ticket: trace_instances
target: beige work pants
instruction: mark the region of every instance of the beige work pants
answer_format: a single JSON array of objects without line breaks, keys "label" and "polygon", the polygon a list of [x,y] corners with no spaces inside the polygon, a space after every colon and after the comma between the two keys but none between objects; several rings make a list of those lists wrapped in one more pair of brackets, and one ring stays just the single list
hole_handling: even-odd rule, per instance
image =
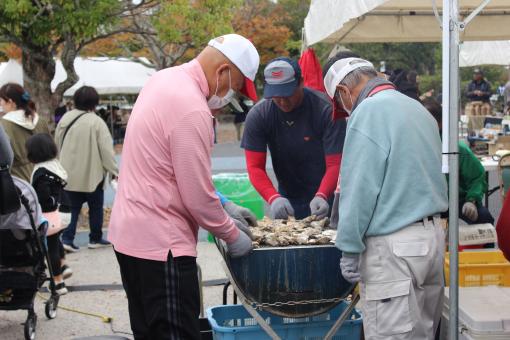
[{"label": "beige work pants", "polygon": [[438,218],[434,218],[433,222],[427,220],[407,227],[399,231],[389,235],[366,238],[366,249],[361,258],[360,266],[361,280],[361,298],[364,321],[365,339],[370,340],[418,340],[433,339],[439,322],[443,305],[444,285],[443,269],[445,242],[444,231]]}]

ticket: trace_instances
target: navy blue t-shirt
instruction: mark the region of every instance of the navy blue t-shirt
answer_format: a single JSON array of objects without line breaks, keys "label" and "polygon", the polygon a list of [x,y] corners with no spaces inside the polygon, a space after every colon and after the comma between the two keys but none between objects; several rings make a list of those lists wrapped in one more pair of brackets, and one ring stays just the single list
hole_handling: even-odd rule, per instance
[{"label": "navy blue t-shirt", "polygon": [[249,151],[264,152],[270,151],[274,170],[278,181],[278,190],[283,196],[296,199],[311,200],[318,190],[326,169],[325,155],[341,154],[342,152],[346,131],[346,124],[345,120],[332,121],[332,104],[325,94],[308,88],[304,88],[304,96],[302,104],[293,111],[287,113],[280,110],[272,100],[262,100],[253,107],[247,115],[241,147]]}]

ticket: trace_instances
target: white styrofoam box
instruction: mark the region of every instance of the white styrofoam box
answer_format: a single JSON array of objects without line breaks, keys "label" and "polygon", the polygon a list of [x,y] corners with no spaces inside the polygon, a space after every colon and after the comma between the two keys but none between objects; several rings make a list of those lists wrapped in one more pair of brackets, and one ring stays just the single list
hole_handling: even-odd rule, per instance
[{"label": "white styrofoam box", "polygon": [[[510,339],[510,288],[495,286],[488,286],[484,287],[459,287],[459,339],[466,340],[506,340]],[[446,287],[443,315],[443,321],[448,322],[448,301],[449,291]]]}]

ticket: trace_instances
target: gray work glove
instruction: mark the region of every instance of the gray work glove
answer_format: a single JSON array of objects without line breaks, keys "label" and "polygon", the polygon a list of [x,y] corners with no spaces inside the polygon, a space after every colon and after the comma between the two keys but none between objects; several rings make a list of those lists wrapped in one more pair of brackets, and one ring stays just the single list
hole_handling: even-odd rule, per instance
[{"label": "gray work glove", "polygon": [[294,210],[288,199],[287,199],[283,197],[278,197],[271,203],[270,208],[270,217],[273,219],[288,219],[289,216],[294,216]]},{"label": "gray work glove", "polygon": [[473,222],[477,220],[478,218],[478,211],[477,207],[474,203],[470,202],[465,202],[462,208],[462,214],[472,221]]},{"label": "gray work glove", "polygon": [[339,213],[339,205],[340,193],[336,192],[335,191],[334,197],[331,214],[330,221],[330,228],[334,229],[338,229]]},{"label": "gray work glove", "polygon": [[227,214],[232,218],[239,221],[248,226],[257,227],[257,219],[255,215],[248,209],[244,207],[237,205],[230,201],[227,201],[223,207]]},{"label": "gray work glove", "polygon": [[233,242],[231,243],[227,243],[227,250],[229,255],[234,258],[239,257],[241,257],[247,255],[251,252],[252,248],[252,242],[249,236],[241,230],[240,229],[238,238]]},{"label": "gray work glove", "polygon": [[343,251],[340,262],[340,266],[342,275],[348,282],[353,283],[359,282],[361,278],[359,270],[359,266],[360,258],[359,254],[347,254]]},{"label": "gray work glove", "polygon": [[234,218],[231,219],[235,222],[234,223],[238,229],[246,234],[251,238],[249,239],[254,239],[249,226],[245,224],[241,221]]},{"label": "gray work glove", "polygon": [[322,219],[326,217],[327,217],[329,210],[329,205],[327,201],[323,198],[319,196],[315,196],[310,203],[310,204],[311,215],[314,215],[318,217],[316,218]]}]

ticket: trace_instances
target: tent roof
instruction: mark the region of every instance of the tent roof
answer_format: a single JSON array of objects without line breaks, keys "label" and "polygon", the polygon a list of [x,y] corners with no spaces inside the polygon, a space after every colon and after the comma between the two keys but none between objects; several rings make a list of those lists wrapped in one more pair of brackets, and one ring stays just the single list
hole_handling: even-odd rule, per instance
[{"label": "tent roof", "polygon": [[468,41],[460,45],[459,63],[461,67],[484,65],[510,65],[510,43],[509,39],[504,41]]},{"label": "tent roof", "polygon": [[[404,42],[440,42],[442,36],[439,24],[434,14],[431,1],[420,0],[312,0],[308,14],[305,20],[305,33],[307,45],[311,45],[321,41],[331,43]],[[504,40],[510,38],[510,0],[492,0],[485,8],[467,27],[460,37],[461,41],[474,40]],[[459,0],[459,4],[461,17],[466,17],[483,1],[479,0]],[[441,15],[442,0],[432,0],[437,2],[438,9]]]},{"label": "tent roof", "polygon": [[[65,92],[65,96],[72,96],[77,89],[84,85],[92,86],[97,90],[100,95],[119,94],[138,94],[143,86],[150,76],[156,72],[154,69],[145,66],[139,63],[124,59],[94,58],[83,58],[77,57],[74,62],[75,69],[80,79],[77,83]],[[23,71],[21,66],[16,60],[9,60],[8,62],[0,64],[0,86],[8,82],[12,82],[23,84]],[[66,79],[66,73],[60,60],[57,60],[55,76],[51,84],[53,91],[60,82]]]}]

